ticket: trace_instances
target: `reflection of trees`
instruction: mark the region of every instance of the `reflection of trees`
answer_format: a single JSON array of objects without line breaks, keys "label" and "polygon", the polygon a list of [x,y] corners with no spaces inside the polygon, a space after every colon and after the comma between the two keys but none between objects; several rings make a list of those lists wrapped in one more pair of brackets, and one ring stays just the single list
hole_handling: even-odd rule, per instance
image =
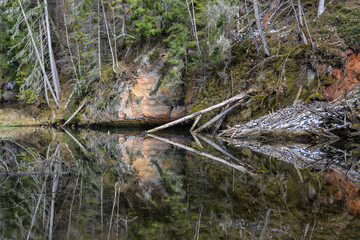
[{"label": "reflection of trees", "polygon": [[[39,239],[48,238],[59,239],[145,239],[217,239],[221,238],[234,239],[266,238],[268,236],[275,238],[292,238],[299,239],[312,235],[314,239],[326,231],[338,236],[346,230],[337,228],[338,223],[325,223],[329,219],[339,218],[343,213],[338,207],[319,201],[319,196],[330,197],[330,189],[322,183],[322,175],[317,175],[308,170],[299,170],[288,164],[246,149],[239,149],[219,144],[215,152],[212,147],[215,142],[203,140],[203,151],[210,152],[215,156],[236,162],[242,162],[253,171],[253,175],[245,174],[229,166],[204,157],[185,152],[169,144],[148,137],[131,134],[110,134],[92,131],[70,133],[78,140],[77,144],[66,134],[55,132],[50,136],[44,133],[38,141],[40,147],[35,148],[29,145],[22,147],[16,142],[4,141],[0,142],[1,155],[0,168],[2,172],[41,173],[41,175],[1,176],[1,233],[3,237]],[[186,144],[186,139],[169,135],[164,137]],[[232,154],[221,155],[226,146]],[[348,226],[346,220],[342,220],[342,226]]]},{"label": "reflection of trees", "polygon": [[[1,143],[1,161],[3,166],[2,171],[2,185],[1,198],[8,200],[1,203],[2,211],[6,210],[6,219],[7,225],[11,225],[16,218],[16,230],[10,227],[8,230],[12,236],[17,236],[23,239],[32,237],[48,235],[51,239],[54,222],[55,204],[58,200],[57,195],[60,188],[65,188],[69,177],[59,177],[62,175],[68,175],[69,171],[63,172],[63,169],[69,169],[69,165],[61,159],[60,150],[60,143],[53,147],[50,143],[47,148],[46,155],[43,155],[35,149],[25,147],[16,142],[4,139]],[[36,221],[42,224],[34,228]],[[43,214],[39,214],[41,210]]]}]

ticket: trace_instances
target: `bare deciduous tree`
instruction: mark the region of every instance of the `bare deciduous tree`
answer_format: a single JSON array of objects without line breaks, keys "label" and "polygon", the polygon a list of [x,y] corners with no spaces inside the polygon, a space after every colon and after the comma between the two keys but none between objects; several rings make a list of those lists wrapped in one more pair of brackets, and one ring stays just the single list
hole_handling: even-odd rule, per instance
[{"label": "bare deciduous tree", "polygon": [[52,48],[51,35],[50,27],[50,23],[48,13],[48,5],[47,0],[44,0],[45,6],[45,13],[46,27],[48,46],[49,50],[49,54],[51,69],[53,83],[56,96],[58,103],[60,100],[60,85],[58,73],[56,65],[55,59]]},{"label": "bare deciduous tree", "polygon": [[59,103],[57,99],[58,99],[54,92],[50,82],[47,76],[47,74],[39,52],[34,39],[31,28],[27,19],[21,0],[18,0],[25,23],[26,23],[30,38],[34,49],[36,54],[37,59],[39,63],[41,70],[43,74],[43,77],[49,89],[52,96],[57,107],[59,107]]},{"label": "bare deciduous tree", "polygon": [[255,16],[256,23],[259,33],[261,40],[262,41],[265,53],[266,56],[270,56],[270,51],[269,53],[268,47],[264,33],[262,27],[260,19],[259,9],[258,6],[258,2],[257,0],[253,0],[253,4]]}]

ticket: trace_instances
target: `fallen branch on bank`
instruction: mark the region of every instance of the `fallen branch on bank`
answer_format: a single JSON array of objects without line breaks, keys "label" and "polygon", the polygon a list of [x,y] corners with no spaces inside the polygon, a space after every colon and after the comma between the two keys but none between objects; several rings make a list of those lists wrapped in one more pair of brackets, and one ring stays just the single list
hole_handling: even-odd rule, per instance
[{"label": "fallen branch on bank", "polygon": [[[248,97],[252,94],[256,92],[258,90],[252,89],[251,89],[245,93],[240,94],[233,97],[220,103],[202,110],[184,117],[171,122],[152,129],[147,131],[147,133],[151,133],[170,127],[189,120],[196,117],[201,115],[219,108],[231,103],[243,100]],[[220,117],[216,118],[219,119],[230,111],[229,111],[224,114],[225,110]],[[239,103],[237,106],[240,105]]]},{"label": "fallen branch on bank", "polygon": [[70,117],[61,127],[63,127],[71,121],[76,115],[85,105],[87,101],[87,99],[85,98],[82,103],[74,113]]}]

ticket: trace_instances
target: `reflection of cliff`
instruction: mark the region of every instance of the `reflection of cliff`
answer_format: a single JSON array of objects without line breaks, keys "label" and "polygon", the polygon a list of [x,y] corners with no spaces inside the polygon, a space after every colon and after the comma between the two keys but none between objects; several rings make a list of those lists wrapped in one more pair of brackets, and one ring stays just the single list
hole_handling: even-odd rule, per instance
[{"label": "reflection of cliff", "polygon": [[358,186],[354,182],[349,179],[346,179],[342,174],[337,171],[332,169],[324,175],[325,183],[330,184],[333,191],[333,200],[336,201],[345,202],[347,212],[353,216],[360,216],[360,196],[359,198],[360,191]]},{"label": "reflection of cliff", "polygon": [[123,158],[126,162],[134,167],[136,171],[136,175],[143,181],[150,181],[158,184],[161,180],[161,172],[166,171],[176,162],[181,160],[183,155],[181,151],[174,149],[171,145],[155,139],[147,137],[136,136],[130,135],[121,135],[119,138],[119,142],[121,145]]}]

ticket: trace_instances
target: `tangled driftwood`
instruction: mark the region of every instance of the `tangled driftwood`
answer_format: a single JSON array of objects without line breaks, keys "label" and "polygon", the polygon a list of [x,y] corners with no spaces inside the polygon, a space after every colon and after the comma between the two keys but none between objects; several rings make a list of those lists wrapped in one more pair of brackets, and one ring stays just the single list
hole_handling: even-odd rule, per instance
[{"label": "tangled driftwood", "polygon": [[227,138],[263,140],[263,141],[270,140],[293,140],[297,142],[306,142],[310,140],[319,140],[332,141],[337,140],[343,137],[353,137],[358,135],[358,131],[353,123],[356,119],[351,106],[345,103],[334,104],[323,102],[315,102],[311,104],[306,104],[302,102],[296,102],[291,106],[283,109],[260,118],[256,119],[245,124],[238,125],[220,132],[220,137]]}]

